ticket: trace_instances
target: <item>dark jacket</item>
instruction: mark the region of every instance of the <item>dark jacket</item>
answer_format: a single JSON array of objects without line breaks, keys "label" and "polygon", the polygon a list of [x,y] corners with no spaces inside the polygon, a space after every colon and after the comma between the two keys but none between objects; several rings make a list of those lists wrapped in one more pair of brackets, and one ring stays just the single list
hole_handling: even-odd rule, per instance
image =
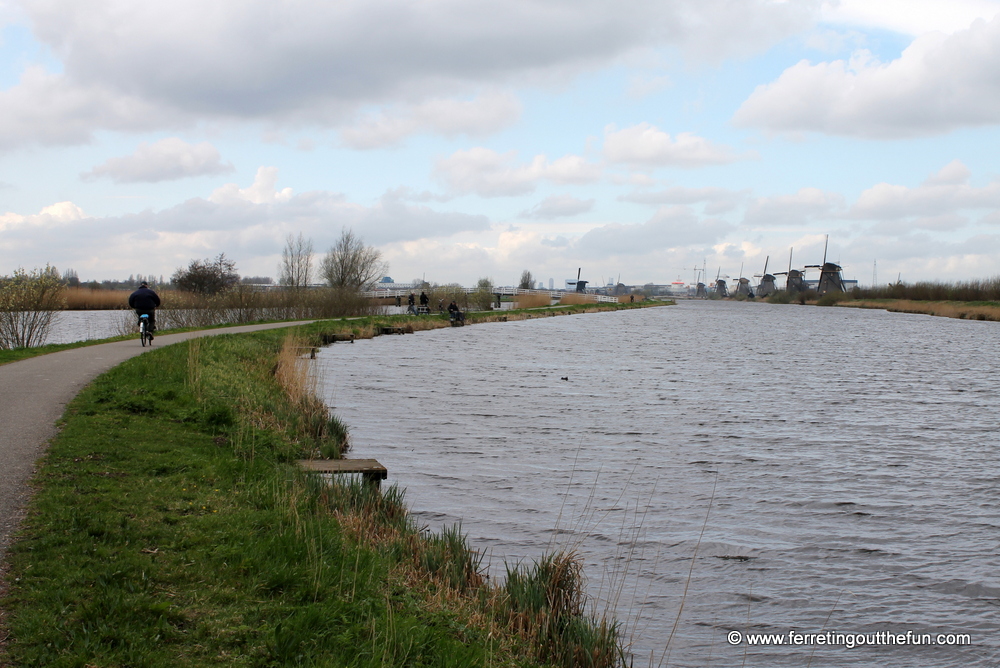
[{"label": "dark jacket", "polygon": [[152,310],[160,306],[160,299],[156,293],[151,289],[147,288],[139,288],[131,294],[128,300],[129,306],[136,310]]}]

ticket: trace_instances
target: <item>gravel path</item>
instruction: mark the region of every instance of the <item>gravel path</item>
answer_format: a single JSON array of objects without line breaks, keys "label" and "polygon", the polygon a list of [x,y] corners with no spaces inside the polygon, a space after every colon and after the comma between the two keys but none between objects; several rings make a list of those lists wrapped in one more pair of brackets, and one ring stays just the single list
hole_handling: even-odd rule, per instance
[{"label": "gravel path", "polygon": [[[68,402],[86,385],[100,374],[128,359],[151,349],[141,347],[138,339],[78,348],[36,357],[0,366],[0,564],[30,496],[29,482],[37,461],[57,431],[56,422],[62,415]],[[153,344],[157,347],[203,336],[247,332],[306,324],[313,321],[292,322],[242,326],[157,336]]]}]

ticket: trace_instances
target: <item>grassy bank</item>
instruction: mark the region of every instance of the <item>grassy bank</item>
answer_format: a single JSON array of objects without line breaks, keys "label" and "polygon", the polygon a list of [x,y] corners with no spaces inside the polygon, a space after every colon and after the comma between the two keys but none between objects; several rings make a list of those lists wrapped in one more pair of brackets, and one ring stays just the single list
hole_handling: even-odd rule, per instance
[{"label": "grassy bank", "polygon": [[[337,332],[371,336],[383,323],[428,328],[449,325],[439,317],[396,317],[317,323],[294,330],[205,338],[153,350],[116,367],[89,386],[73,401],[35,479],[37,490],[20,533],[8,556],[5,661],[15,666],[439,666],[622,665],[616,624],[594,619],[586,612],[579,564],[568,554],[545,555],[534,565],[514,569],[503,585],[491,584],[479,570],[479,556],[454,528],[437,535],[419,531],[406,513],[401,492],[393,487],[380,493],[356,481],[327,486],[297,471],[295,458],[339,453],[344,430],[309,391],[298,352]],[[469,321],[539,317],[539,312],[470,314]],[[592,306],[557,308],[563,315],[604,309]]]},{"label": "grassy bank", "polygon": [[[99,339],[95,339],[59,344],[50,344],[28,348],[0,349],[0,365],[33,357],[76,348],[87,347],[112,342],[138,339],[138,333]],[[207,327],[192,327],[164,329],[158,329],[157,336],[209,329],[215,329],[240,326],[246,324],[262,324],[281,321],[269,320],[252,323],[228,323]]]},{"label": "grassy bank", "polygon": [[[629,304],[594,304],[567,306],[563,305],[545,309],[527,308],[504,311],[470,312],[467,317],[470,323],[493,321],[502,319],[517,320],[575,313],[669,305],[675,302],[669,301]],[[386,317],[373,316],[351,319],[359,325],[347,330],[355,332],[359,338],[368,338],[375,334],[378,324],[382,323],[421,329],[426,329],[451,326],[449,322],[437,315],[414,318],[410,316]],[[138,338],[137,333],[97,340],[89,340],[63,344],[52,344],[28,348],[0,349],[0,365],[58,351]],[[269,319],[249,322],[233,322],[201,326],[158,328],[158,336],[200,330],[279,322],[280,320]]]},{"label": "grassy bank", "polygon": [[846,300],[834,300],[835,305],[840,306],[860,308],[879,309],[896,312],[915,313],[962,319],[1000,321],[1000,302],[923,301],[900,299],[848,299]]}]

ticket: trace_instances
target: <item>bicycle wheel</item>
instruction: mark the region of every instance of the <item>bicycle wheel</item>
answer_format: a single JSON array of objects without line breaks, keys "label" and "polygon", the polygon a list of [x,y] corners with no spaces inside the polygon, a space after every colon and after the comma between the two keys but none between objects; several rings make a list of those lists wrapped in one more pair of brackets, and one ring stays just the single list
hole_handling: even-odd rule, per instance
[{"label": "bicycle wheel", "polygon": [[145,347],[147,342],[146,338],[147,336],[146,325],[145,321],[141,321],[139,326],[140,332],[140,339],[142,347]]}]

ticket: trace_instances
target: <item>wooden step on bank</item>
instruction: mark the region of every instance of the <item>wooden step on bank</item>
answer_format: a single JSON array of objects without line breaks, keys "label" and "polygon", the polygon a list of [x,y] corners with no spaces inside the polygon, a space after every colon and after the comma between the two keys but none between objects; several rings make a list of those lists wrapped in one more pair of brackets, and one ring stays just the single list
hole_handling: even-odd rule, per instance
[{"label": "wooden step on bank", "polygon": [[314,460],[298,460],[298,465],[307,472],[336,474],[345,473],[361,474],[365,482],[379,487],[381,480],[387,479],[387,469],[375,459],[336,459],[328,460],[316,459]]}]

